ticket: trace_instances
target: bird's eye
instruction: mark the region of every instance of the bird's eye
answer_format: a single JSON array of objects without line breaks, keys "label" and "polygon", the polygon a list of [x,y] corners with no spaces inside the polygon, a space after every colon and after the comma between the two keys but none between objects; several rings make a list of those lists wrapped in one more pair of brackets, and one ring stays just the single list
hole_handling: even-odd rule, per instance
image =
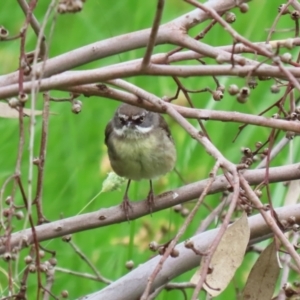
[{"label": "bird's eye", "polygon": [[144,116],[140,116],[140,117],[136,119],[135,123],[137,124],[141,124],[144,120]]},{"label": "bird's eye", "polygon": [[126,119],[122,117],[119,117],[119,119],[122,125],[125,125],[126,123]]}]

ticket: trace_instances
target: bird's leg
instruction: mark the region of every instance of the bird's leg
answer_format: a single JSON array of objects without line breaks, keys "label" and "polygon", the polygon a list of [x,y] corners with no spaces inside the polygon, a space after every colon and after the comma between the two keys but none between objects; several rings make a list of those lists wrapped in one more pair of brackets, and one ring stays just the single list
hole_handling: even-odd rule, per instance
[{"label": "bird's leg", "polygon": [[147,202],[150,213],[152,214],[152,210],[154,206],[154,196],[152,184],[152,180],[148,181],[150,182],[150,190],[147,198]]},{"label": "bird's leg", "polygon": [[125,214],[128,221],[129,221],[129,209],[133,210],[132,208],[132,204],[131,206],[130,201],[128,196],[128,192],[131,180],[129,178],[126,189],[123,199],[123,200],[121,204],[121,207]]}]

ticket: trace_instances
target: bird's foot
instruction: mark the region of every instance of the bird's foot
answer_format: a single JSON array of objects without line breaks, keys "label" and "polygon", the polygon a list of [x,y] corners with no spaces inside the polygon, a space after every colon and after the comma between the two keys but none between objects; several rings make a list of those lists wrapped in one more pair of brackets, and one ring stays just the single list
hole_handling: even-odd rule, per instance
[{"label": "bird's foot", "polygon": [[152,188],[149,192],[149,193],[147,197],[147,203],[150,214],[152,215],[152,213],[154,205],[154,194]]},{"label": "bird's foot", "polygon": [[128,197],[124,197],[122,202],[121,204],[121,208],[124,212],[127,219],[127,221],[131,220],[129,218],[129,210],[133,211],[133,208]]}]

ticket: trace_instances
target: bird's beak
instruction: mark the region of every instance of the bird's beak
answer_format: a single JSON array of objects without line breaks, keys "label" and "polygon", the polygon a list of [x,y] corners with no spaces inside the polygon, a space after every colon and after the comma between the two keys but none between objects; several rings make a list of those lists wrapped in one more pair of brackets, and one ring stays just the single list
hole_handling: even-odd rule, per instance
[{"label": "bird's beak", "polygon": [[129,128],[134,129],[135,127],[134,123],[132,121],[128,121],[126,124],[126,127]]}]

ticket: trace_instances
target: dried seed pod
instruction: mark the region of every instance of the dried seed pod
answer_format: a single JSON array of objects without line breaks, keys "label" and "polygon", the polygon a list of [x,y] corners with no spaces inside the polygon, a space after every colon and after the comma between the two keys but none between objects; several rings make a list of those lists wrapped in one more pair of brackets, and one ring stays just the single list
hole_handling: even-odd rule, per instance
[{"label": "dried seed pod", "polygon": [[53,257],[49,259],[49,264],[54,267],[55,266],[57,265],[57,259]]},{"label": "dried seed pod", "polygon": [[130,260],[125,263],[125,267],[129,270],[132,270],[134,267],[134,262],[131,260]]},{"label": "dried seed pod", "polygon": [[9,205],[12,203],[12,196],[7,196],[6,200],[5,198],[5,202],[8,206]]},{"label": "dried seed pod", "polygon": [[187,239],[184,243],[184,246],[189,249],[192,249],[194,246],[193,240],[192,242],[189,238],[188,241]]},{"label": "dried seed pod", "polygon": [[285,133],[285,137],[290,140],[292,140],[295,136],[295,132],[291,131],[288,131]]},{"label": "dried seed pod", "polygon": [[184,217],[188,216],[190,211],[188,210],[190,209],[184,208],[181,210],[181,216]]},{"label": "dried seed pod", "polygon": [[256,88],[258,84],[255,78],[253,77],[249,80],[248,85],[250,89],[255,89]]},{"label": "dried seed pod", "polygon": [[225,86],[221,84],[219,85],[218,86],[216,90],[219,91],[223,92],[224,94],[225,90]]},{"label": "dried seed pod", "polygon": [[230,12],[226,12],[225,15],[225,21],[228,23],[234,23],[236,20],[236,15],[234,13]]},{"label": "dried seed pod", "polygon": [[217,63],[220,64],[222,64],[226,62],[227,60],[225,56],[221,54],[219,54],[219,56],[218,54],[216,58],[215,58]]},{"label": "dried seed pod", "polygon": [[1,26],[0,27],[0,38],[6,38],[9,34],[9,32],[5,27]]},{"label": "dried seed pod", "polygon": [[256,189],[258,190],[255,190],[255,193],[258,198],[261,198],[262,196],[262,191],[260,189]]},{"label": "dried seed pod", "polygon": [[72,106],[72,107],[71,111],[76,114],[80,113],[82,108],[82,105],[81,105],[77,103],[73,103]]},{"label": "dried seed pod", "polygon": [[12,99],[11,97],[8,101],[8,105],[12,108],[17,108],[20,104],[19,100],[17,98],[13,97]]},{"label": "dried seed pod", "polygon": [[20,102],[25,103],[28,99],[28,95],[25,93],[19,93],[18,98]]},{"label": "dried seed pod", "polygon": [[21,211],[18,211],[14,214],[18,221],[19,220],[23,220],[24,219],[24,215],[23,211],[19,210]]},{"label": "dried seed pod", "polygon": [[291,12],[290,15],[292,20],[296,20],[300,18],[300,12],[297,10],[295,10]]},{"label": "dried seed pod", "polygon": [[275,94],[280,92],[280,89],[278,85],[274,84],[270,87],[271,93],[274,93]]},{"label": "dried seed pod", "polygon": [[69,294],[67,290],[63,290],[61,293],[62,298],[68,298]]},{"label": "dried seed pod", "polygon": [[288,63],[292,60],[292,56],[291,53],[287,52],[285,53],[281,56],[281,58],[282,62],[287,63]]},{"label": "dried seed pod", "polygon": [[249,9],[249,7],[247,3],[242,3],[239,7],[241,13],[247,13]]},{"label": "dried seed pod", "polygon": [[5,252],[3,255],[3,259],[7,262],[11,260],[12,258],[12,254],[9,252]]},{"label": "dried seed pod", "polygon": [[219,90],[215,90],[217,91],[213,91],[212,95],[214,100],[216,101],[220,101],[223,97],[223,92]]},{"label": "dried seed pod", "polygon": [[149,243],[149,249],[154,252],[158,250],[159,246],[159,244],[155,241],[153,241]]},{"label": "dried seed pod", "polygon": [[174,248],[171,252],[170,255],[170,256],[174,258],[179,256],[179,251],[178,250]]},{"label": "dried seed pod", "polygon": [[231,95],[235,95],[239,93],[239,89],[237,85],[233,84],[231,84],[228,89],[228,93]]},{"label": "dried seed pod", "polygon": [[244,95],[240,93],[236,96],[238,97],[236,98],[238,102],[243,104],[247,102],[248,100],[248,96],[244,96]]},{"label": "dried seed pod", "polygon": [[[290,12],[285,4],[280,4],[278,8],[278,12],[280,13],[281,11],[282,15],[283,15],[291,13]],[[286,7],[284,10],[285,5]]]},{"label": "dried seed pod", "polygon": [[72,237],[72,235],[70,234],[68,235],[66,235],[62,237],[62,239],[64,242],[68,242],[71,241]]},{"label": "dried seed pod", "polygon": [[24,259],[26,265],[27,263],[27,265],[32,263],[33,260],[31,256],[27,255]]},{"label": "dried seed pod", "polygon": [[255,143],[255,147],[257,148],[261,148],[262,144],[263,143],[259,141]]},{"label": "dried seed pod", "polygon": [[250,91],[249,87],[245,86],[246,87],[242,87],[240,90],[240,94],[246,97],[248,97],[250,95]]},{"label": "dried seed pod", "polygon": [[290,38],[288,39],[286,39],[283,44],[283,46],[287,48],[288,49],[293,49],[294,47],[294,40]]},{"label": "dried seed pod", "polygon": [[182,208],[182,206],[183,205],[179,204],[174,206],[173,207],[174,212],[178,213],[181,212]]}]

